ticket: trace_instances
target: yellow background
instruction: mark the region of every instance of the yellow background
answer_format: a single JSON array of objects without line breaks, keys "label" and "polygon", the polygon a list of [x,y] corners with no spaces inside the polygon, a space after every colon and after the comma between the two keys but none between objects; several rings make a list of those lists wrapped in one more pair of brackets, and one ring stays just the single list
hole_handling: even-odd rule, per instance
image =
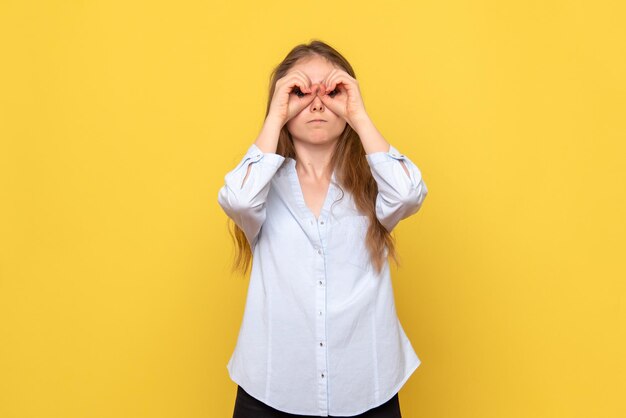
[{"label": "yellow background", "polygon": [[626,13],[621,1],[496,1],[340,2],[68,1],[1,1],[0,10],[0,418],[92,418],[231,417],[236,388],[226,370],[242,318],[248,278],[229,274],[232,246],[217,194],[226,173],[237,163],[262,126],[270,71],[296,44],[320,38],[337,48],[354,66],[368,112],[384,137],[419,165],[430,192],[420,212],[397,226],[397,243],[403,263],[393,276],[399,318],[423,363],[399,393],[404,417],[582,417],[616,418],[626,416],[625,236],[626,152]]}]

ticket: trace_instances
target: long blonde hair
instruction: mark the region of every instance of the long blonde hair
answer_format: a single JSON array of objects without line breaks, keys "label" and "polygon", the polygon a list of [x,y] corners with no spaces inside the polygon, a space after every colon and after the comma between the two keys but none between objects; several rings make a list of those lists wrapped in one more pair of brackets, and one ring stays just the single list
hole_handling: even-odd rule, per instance
[{"label": "long blonde hair", "polygon": [[[398,264],[394,238],[377,219],[375,211],[376,200],[378,189],[365,156],[365,152],[358,134],[346,123],[346,127],[340,136],[330,162],[331,166],[335,168],[335,172],[338,184],[351,193],[357,209],[370,220],[366,238],[366,245],[369,251],[371,260],[377,272],[381,272],[385,259],[385,249],[392,260]],[[301,59],[316,55],[323,57],[344,70],[351,76],[356,79],[355,72],[347,60],[337,51],[327,44],[319,40],[314,40],[307,44],[296,45],[270,74],[269,93],[265,117],[269,114],[270,106],[275,89],[276,81],[286,75],[289,70]],[[232,269],[245,275],[251,266],[252,254],[250,246],[243,231],[230,219],[230,233],[235,243],[235,254]],[[277,154],[285,157],[296,158],[291,136],[285,124],[280,132],[277,148]]]}]

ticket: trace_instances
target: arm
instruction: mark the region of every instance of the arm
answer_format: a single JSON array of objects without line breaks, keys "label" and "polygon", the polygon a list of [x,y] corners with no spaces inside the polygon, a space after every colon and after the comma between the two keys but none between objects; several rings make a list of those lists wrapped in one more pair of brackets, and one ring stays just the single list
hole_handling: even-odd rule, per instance
[{"label": "arm", "polygon": [[340,94],[331,98],[325,94],[321,96],[322,102],[336,114],[341,116],[358,134],[366,153],[366,157],[378,187],[378,192],[376,200],[376,216],[384,227],[390,232],[399,221],[416,212],[420,207],[427,193],[427,189],[419,170],[408,158],[401,154],[386,141],[374,125],[365,109],[357,80],[343,70],[334,69],[323,82],[327,92],[336,88],[340,89]]},{"label": "arm", "polygon": [[415,213],[420,209],[428,191],[419,169],[409,158],[402,154],[394,147],[390,145],[388,152],[383,151],[367,154],[366,158],[378,187],[378,195],[376,199],[376,214],[378,219],[388,231],[392,231],[395,226],[402,220]]},{"label": "arm", "polygon": [[244,232],[251,247],[253,249],[266,216],[266,209],[265,202],[270,189],[271,180],[285,158],[277,154],[268,152],[264,153],[254,142],[237,166],[225,176],[225,183],[219,191],[218,196],[218,202],[224,211]]},{"label": "arm", "polygon": [[362,114],[353,121],[366,153],[366,158],[378,187],[378,193],[376,201],[376,215],[380,222],[388,231],[392,231],[399,221],[417,212],[421,206],[428,192],[426,185],[417,166],[408,158],[387,142],[377,129],[367,114]]},{"label": "arm", "polygon": [[260,134],[237,167],[226,175],[225,184],[220,190],[218,196],[218,202],[227,214],[243,230],[252,249],[255,245],[266,216],[266,199],[269,192],[272,178],[286,158],[276,154],[280,133],[285,123],[314,100],[316,94],[311,94],[308,100],[301,100],[290,93],[295,86],[301,87],[304,91],[316,93],[317,89],[311,91],[309,78],[300,71],[290,71],[283,77],[276,81],[274,93],[271,100],[270,109],[267,115]]},{"label": "arm", "polygon": [[[369,116],[365,115],[356,120],[355,125],[363,146],[367,154],[371,154],[377,152],[389,152],[391,146],[384,138],[376,128]],[[404,161],[399,160],[408,178],[411,175]]]}]

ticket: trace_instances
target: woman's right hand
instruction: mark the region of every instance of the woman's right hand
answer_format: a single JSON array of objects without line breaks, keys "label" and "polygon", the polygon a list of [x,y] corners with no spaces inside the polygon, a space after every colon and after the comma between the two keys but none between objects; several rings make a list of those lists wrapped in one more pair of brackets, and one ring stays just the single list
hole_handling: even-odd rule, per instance
[{"label": "woman's right hand", "polygon": [[314,100],[320,87],[319,85],[312,85],[310,79],[305,74],[298,70],[289,72],[283,77],[277,80],[274,91],[268,114],[268,118],[274,118],[281,122],[281,127],[301,111]]}]

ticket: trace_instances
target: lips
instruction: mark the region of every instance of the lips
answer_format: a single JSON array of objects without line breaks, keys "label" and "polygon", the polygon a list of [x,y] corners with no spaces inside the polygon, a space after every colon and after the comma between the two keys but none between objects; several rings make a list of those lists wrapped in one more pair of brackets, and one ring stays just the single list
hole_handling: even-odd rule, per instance
[{"label": "lips", "polygon": [[320,119],[314,119],[312,120],[311,120],[307,123],[316,122],[327,122],[326,120]]}]

